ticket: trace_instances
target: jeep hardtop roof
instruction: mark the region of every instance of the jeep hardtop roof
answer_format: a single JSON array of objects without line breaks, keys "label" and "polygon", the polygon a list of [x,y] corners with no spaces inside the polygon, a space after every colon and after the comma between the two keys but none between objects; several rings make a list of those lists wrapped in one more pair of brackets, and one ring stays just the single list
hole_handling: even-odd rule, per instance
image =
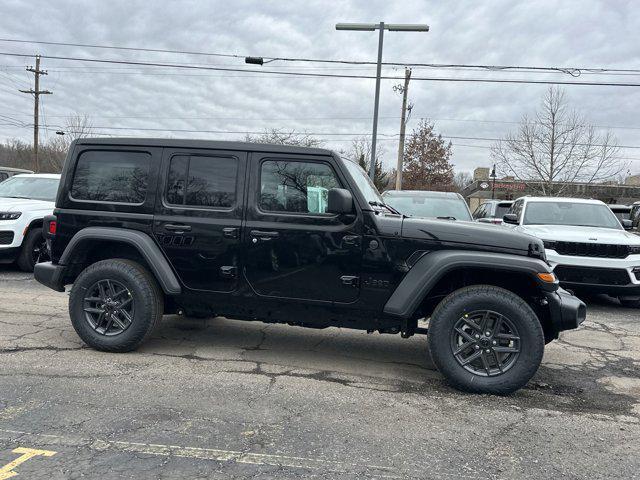
[{"label": "jeep hardtop roof", "polygon": [[332,155],[335,153],[328,149],[282,145],[248,142],[187,139],[145,138],[109,137],[111,138],[82,138],[75,140],[75,145],[102,145],[125,146],[167,147],[182,148],[214,149],[280,153],[316,155]]}]

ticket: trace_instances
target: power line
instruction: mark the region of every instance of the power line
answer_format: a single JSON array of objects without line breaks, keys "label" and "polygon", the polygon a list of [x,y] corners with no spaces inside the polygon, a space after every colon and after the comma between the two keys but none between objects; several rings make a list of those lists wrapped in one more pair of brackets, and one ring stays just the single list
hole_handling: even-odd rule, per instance
[{"label": "power line", "polygon": [[[523,70],[562,73],[578,76],[583,73],[602,73],[609,72],[632,73],[640,73],[640,69],[625,69],[602,67],[549,67],[505,65],[469,64],[448,64],[401,62],[381,62],[385,66],[406,67],[404,66],[435,68],[468,68],[500,71],[511,70]],[[25,44],[33,44],[115,50],[126,51],[136,51],[150,53],[166,53],[199,56],[243,59],[248,55],[196,51],[153,48],[131,47],[108,45],[30,40],[6,38],[0,38],[1,42]],[[262,56],[266,60],[273,61],[302,62],[357,65],[375,65],[378,62],[335,59],[323,59],[299,57],[278,57]]]},{"label": "power line", "polygon": [[[94,126],[93,128],[100,130],[139,131],[162,132],[199,133],[224,134],[233,134],[260,135],[266,133],[263,131],[239,130],[218,130],[196,129],[181,129],[154,127],[125,127],[103,126]],[[358,132],[324,132],[304,131],[299,133],[306,135],[317,136],[348,136],[355,138],[369,135],[368,133]],[[468,140],[491,141],[496,142],[505,140],[503,138],[479,137],[448,135],[442,134],[442,137],[451,140]],[[378,133],[379,136],[394,139],[398,137],[399,133]],[[616,147],[626,149],[640,149],[640,145],[616,145]],[[604,146],[606,145],[593,143],[587,145],[596,146]],[[585,146],[588,144],[576,143],[577,146]]]},{"label": "power line", "polygon": [[[238,72],[249,72],[258,74],[318,78],[372,79],[376,79],[376,76],[366,75],[328,74],[305,72],[282,72],[258,69],[246,69],[204,66],[200,65],[186,65],[167,63],[146,62],[129,60],[114,60],[64,56],[43,55],[40,57],[55,60],[78,61],[108,64],[141,65],[148,66],[197,70],[204,70]],[[413,80],[420,81],[453,82],[492,83],[525,84],[568,85],[622,87],[640,87],[640,83],[592,82],[512,79],[453,78],[447,77],[413,77]],[[22,54],[11,52],[0,52],[0,55],[28,58],[33,55]],[[393,76],[380,76],[384,80],[401,80],[405,77]]]}]

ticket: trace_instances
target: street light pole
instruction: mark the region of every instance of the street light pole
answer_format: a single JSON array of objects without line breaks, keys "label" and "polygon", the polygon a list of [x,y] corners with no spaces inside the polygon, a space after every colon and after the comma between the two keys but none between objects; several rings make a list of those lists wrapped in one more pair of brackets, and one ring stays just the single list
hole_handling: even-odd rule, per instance
[{"label": "street light pole", "polygon": [[378,122],[379,102],[381,77],[382,57],[384,33],[384,22],[380,22],[379,27],[378,58],[377,56],[376,84],[375,87],[374,108],[371,149],[370,168],[369,174],[372,181],[375,179],[376,155],[377,131]]},{"label": "street light pole", "polygon": [[370,166],[369,174],[373,182],[375,176],[376,156],[376,148],[379,102],[381,74],[384,30],[395,31],[429,32],[429,26],[422,24],[387,24],[381,22],[377,24],[340,23],[336,24],[336,30],[371,31],[379,30],[378,55],[377,61],[376,82],[374,104],[374,108],[371,149]]}]

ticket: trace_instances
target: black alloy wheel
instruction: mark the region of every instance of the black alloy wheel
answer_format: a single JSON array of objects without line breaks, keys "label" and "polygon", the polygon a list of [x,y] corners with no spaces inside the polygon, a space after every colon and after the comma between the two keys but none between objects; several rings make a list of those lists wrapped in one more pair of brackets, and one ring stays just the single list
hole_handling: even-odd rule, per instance
[{"label": "black alloy wheel", "polygon": [[451,347],[455,358],[464,369],[476,375],[489,377],[503,374],[515,364],[520,353],[520,338],[517,328],[510,319],[499,313],[488,310],[480,310],[464,314],[459,318],[451,332]]},{"label": "black alloy wheel", "polygon": [[545,342],[544,330],[535,312],[525,299],[513,292],[494,285],[471,285],[452,292],[439,303],[429,318],[428,339],[430,355],[435,365],[449,383],[458,389],[469,392],[502,395],[511,393],[526,385],[536,372],[542,360]]},{"label": "black alloy wheel", "polygon": [[74,281],[69,300],[69,311],[72,324],[75,330],[84,342],[97,350],[115,352],[126,352],[134,350],[144,342],[152,333],[161,320],[163,312],[164,300],[162,291],[155,278],[143,265],[133,260],[116,258],[102,260],[90,265],[82,271]]},{"label": "black alloy wheel", "polygon": [[110,279],[106,279],[98,281],[86,290],[83,308],[87,322],[93,330],[102,335],[109,336],[119,335],[127,329],[132,323],[134,316],[134,300],[132,295],[128,288],[118,281]]}]

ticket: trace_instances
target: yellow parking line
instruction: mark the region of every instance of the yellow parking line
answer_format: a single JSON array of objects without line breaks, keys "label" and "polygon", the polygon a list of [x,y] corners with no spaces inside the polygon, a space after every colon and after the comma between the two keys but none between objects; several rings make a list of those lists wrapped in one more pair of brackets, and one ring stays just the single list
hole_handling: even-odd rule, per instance
[{"label": "yellow parking line", "polygon": [[[93,438],[91,439],[34,433],[0,428],[0,433],[18,435],[23,438],[28,436],[57,445],[74,446],[82,445],[99,452],[114,450],[125,453],[142,454],[158,456],[190,458],[194,459],[256,465],[264,465],[306,469],[319,471],[323,473],[362,474],[376,478],[393,479],[410,478],[422,478],[424,470],[405,469],[400,471],[393,467],[361,463],[342,462],[325,458],[316,458],[246,452],[211,448],[119,441]],[[454,472],[441,469],[434,463],[429,466],[429,473],[436,477],[449,477],[480,480],[489,478],[469,471]],[[0,480],[8,477],[0,476]]]},{"label": "yellow parking line", "polygon": [[0,480],[5,480],[19,474],[13,470],[20,465],[33,457],[40,456],[50,457],[56,454],[57,452],[46,450],[42,450],[23,447],[18,447],[11,452],[21,454],[21,456],[12,461],[0,468]]}]

